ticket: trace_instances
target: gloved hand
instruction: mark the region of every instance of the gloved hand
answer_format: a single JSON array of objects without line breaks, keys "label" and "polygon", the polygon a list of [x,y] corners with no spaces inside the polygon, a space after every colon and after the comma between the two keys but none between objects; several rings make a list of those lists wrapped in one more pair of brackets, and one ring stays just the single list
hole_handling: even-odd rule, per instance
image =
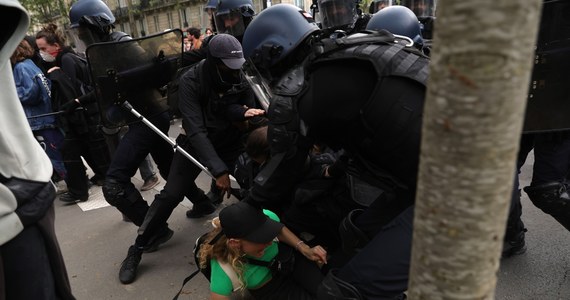
[{"label": "gloved hand", "polygon": [[349,158],[345,155],[341,155],[336,161],[336,162],[328,167],[328,172],[329,176],[333,177],[337,177],[342,175],[342,174],[346,173]]},{"label": "gloved hand", "polygon": [[70,114],[74,112],[77,108],[81,106],[81,104],[75,99],[70,101],[69,101],[61,106],[60,109],[61,110],[65,112],[65,114]]},{"label": "gloved hand", "polygon": [[43,217],[52,205],[55,198],[55,188],[51,182],[35,182],[16,178],[12,178],[3,184],[14,194],[18,205],[15,212],[24,226],[25,227],[35,223]]}]

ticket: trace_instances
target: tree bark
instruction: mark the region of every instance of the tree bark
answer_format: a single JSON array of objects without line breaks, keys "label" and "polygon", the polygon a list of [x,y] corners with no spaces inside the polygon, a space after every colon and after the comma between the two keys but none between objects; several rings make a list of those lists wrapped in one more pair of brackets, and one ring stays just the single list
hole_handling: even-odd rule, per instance
[{"label": "tree bark", "polygon": [[413,243],[409,290],[409,299],[493,299],[515,170],[515,165],[525,108],[542,0],[514,1],[497,1],[493,0],[465,1],[439,0],[423,125],[418,187],[416,201]]}]

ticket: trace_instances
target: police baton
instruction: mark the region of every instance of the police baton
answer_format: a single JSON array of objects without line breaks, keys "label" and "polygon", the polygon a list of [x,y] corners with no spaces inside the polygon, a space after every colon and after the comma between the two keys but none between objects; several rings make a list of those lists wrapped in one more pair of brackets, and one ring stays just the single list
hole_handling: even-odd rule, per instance
[{"label": "police baton", "polygon": [[50,116],[57,115],[64,113],[66,111],[59,111],[55,112],[49,113],[37,115],[27,117],[27,119],[30,119],[44,117]]},{"label": "police baton", "polygon": [[[209,171],[209,170],[187,152],[168,136],[165,134],[152,123],[133,108],[127,100],[122,105],[140,120],[171,145],[175,150],[179,152],[197,166],[205,173],[212,178],[216,179]],[[231,175],[229,175],[231,182],[237,182],[235,178]]]}]

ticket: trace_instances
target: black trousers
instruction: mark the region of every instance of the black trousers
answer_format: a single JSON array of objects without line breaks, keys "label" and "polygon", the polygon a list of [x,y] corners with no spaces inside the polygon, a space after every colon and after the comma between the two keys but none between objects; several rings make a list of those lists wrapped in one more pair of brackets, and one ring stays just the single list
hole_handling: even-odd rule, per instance
[{"label": "black trousers", "polygon": [[564,182],[568,175],[568,171],[570,167],[570,134],[562,132],[560,133],[550,133],[524,134],[521,138],[520,147],[517,162],[517,169],[513,189],[505,239],[508,240],[516,237],[518,233],[524,230],[524,224],[521,219],[522,213],[522,206],[520,200],[520,188],[518,175],[530,152],[534,147],[534,154],[535,160],[533,166],[533,173],[531,186],[554,182]]},{"label": "black trousers", "polygon": [[292,273],[288,275],[282,275],[278,274],[274,275],[272,279],[261,288],[254,290],[249,290],[250,294],[256,299],[289,300],[305,300],[316,299],[317,289],[324,277],[320,270],[314,262],[310,261],[297,251],[293,250],[295,254],[295,266]]},{"label": "black trousers", "polygon": [[[135,244],[142,246],[146,245],[151,237],[155,235],[167,221],[175,208],[186,196],[195,206],[205,201],[210,201],[204,194],[202,190],[197,187],[195,181],[202,170],[179,152],[175,152],[173,158],[166,184],[164,188],[155,197],[142,226],[139,230],[139,235],[136,240]],[[239,153],[219,151],[220,158],[227,164],[229,170],[233,171],[236,159]],[[177,139],[177,144],[187,151],[191,155],[195,158],[197,158],[189,146],[185,135],[180,135]]]},{"label": "black trousers", "polygon": [[[148,126],[141,122],[129,124],[129,130],[121,140],[115,152],[106,176],[106,180],[111,181],[122,187],[123,192],[120,199],[114,204],[120,211],[132,220],[135,225],[140,226],[149,207],[147,203],[142,197],[140,193],[131,182],[131,178],[135,175],[139,166],[146,156],[150,153],[157,166],[162,177],[167,179],[173,155],[173,148],[168,142],[164,140]],[[170,126],[170,119],[167,111],[147,119],[151,122],[163,133],[167,134]]]},{"label": "black trousers", "polygon": [[374,238],[338,272],[338,277],[356,287],[364,297],[366,299],[392,299],[401,294],[406,290],[408,286],[412,239],[414,210],[414,206],[410,206],[389,223],[381,228]]},{"label": "black trousers", "polygon": [[104,136],[100,133],[92,133],[79,136],[69,135],[65,137],[61,151],[67,172],[65,180],[69,191],[73,194],[79,196],[84,196],[88,194],[88,180],[85,167],[81,158],[83,157],[93,172],[101,178],[104,178],[111,161],[108,149]]}]

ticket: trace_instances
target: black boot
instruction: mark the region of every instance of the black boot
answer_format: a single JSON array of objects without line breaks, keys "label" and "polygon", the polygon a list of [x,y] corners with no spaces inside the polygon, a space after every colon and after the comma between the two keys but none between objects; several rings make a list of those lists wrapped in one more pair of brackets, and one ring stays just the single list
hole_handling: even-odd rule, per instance
[{"label": "black boot", "polygon": [[526,228],[521,231],[515,234],[509,234],[508,230],[504,240],[502,252],[502,258],[507,258],[515,255],[519,255],[525,253],[527,249],[525,242],[525,236]]},{"label": "black boot", "polygon": [[355,209],[350,212],[341,222],[339,226],[339,232],[341,240],[341,245],[343,252],[351,257],[355,255],[370,241],[370,238],[361,230],[354,224],[354,220],[364,211],[361,209]]},{"label": "black boot", "polygon": [[137,273],[137,269],[142,257],[143,249],[134,245],[129,248],[127,256],[123,262],[122,262],[119,274],[119,278],[122,284],[129,284],[135,281]]}]

